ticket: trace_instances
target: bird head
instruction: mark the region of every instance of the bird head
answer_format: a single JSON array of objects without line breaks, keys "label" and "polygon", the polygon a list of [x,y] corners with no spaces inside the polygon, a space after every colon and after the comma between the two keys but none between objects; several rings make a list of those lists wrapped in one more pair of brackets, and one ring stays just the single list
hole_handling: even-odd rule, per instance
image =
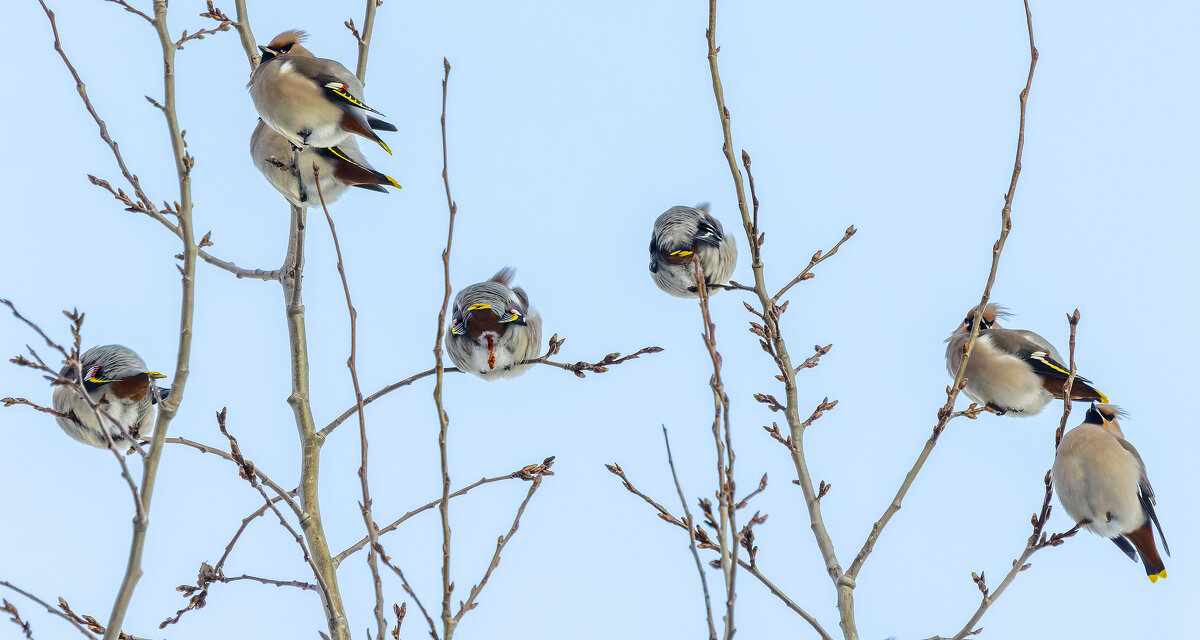
[{"label": "bird head", "polygon": [[1129,413],[1113,404],[1100,404],[1093,402],[1085,415],[1084,424],[1091,424],[1099,426],[1119,437],[1123,438],[1123,434],[1117,421],[1118,417],[1127,417]]},{"label": "bird head", "polygon": [[296,30],[289,30],[281,33],[266,45],[258,45],[262,53],[262,62],[266,62],[271,59],[288,55],[314,57],[312,53],[299,43],[308,36],[304,31]]},{"label": "bird head", "polygon": [[[1011,315],[1005,308],[994,303],[988,303],[984,308],[980,324],[980,331],[993,328],[996,324],[997,319],[1001,317],[1007,317]],[[972,307],[968,312],[966,316],[955,333],[959,333],[970,332],[972,326],[975,320],[975,316],[977,307]]]}]

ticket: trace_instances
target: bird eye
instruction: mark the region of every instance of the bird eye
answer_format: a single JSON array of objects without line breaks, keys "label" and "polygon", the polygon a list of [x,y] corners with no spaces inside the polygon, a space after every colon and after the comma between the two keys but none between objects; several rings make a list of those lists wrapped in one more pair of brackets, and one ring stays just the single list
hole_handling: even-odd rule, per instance
[{"label": "bird eye", "polygon": [[287,44],[280,48],[279,51],[284,54],[288,53],[291,49],[293,46],[293,44]]}]

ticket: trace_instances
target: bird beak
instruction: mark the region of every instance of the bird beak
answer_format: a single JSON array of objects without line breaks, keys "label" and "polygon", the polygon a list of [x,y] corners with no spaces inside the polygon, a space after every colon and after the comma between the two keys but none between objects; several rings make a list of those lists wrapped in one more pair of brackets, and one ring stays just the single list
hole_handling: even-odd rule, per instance
[{"label": "bird beak", "polygon": [[145,373],[150,376],[151,379],[163,379],[167,377],[165,375],[155,371],[149,371]]},{"label": "bird beak", "polygon": [[476,303],[468,307],[467,311],[472,311],[484,309],[491,309],[490,305],[483,303]]},{"label": "bird beak", "polygon": [[258,49],[264,53],[264,54],[269,53],[273,55],[276,53],[267,47],[268,46],[262,45],[258,45]]}]

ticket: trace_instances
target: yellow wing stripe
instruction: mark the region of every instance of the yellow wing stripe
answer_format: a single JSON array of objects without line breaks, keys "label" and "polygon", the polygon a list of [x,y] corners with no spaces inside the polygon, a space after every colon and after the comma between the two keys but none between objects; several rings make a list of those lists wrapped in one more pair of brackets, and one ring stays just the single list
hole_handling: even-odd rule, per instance
[{"label": "yellow wing stripe", "polygon": [[383,114],[365,104],[356,98],[343,88],[345,85],[334,82],[326,85],[327,88],[335,94],[347,101],[356,107],[382,115]]}]

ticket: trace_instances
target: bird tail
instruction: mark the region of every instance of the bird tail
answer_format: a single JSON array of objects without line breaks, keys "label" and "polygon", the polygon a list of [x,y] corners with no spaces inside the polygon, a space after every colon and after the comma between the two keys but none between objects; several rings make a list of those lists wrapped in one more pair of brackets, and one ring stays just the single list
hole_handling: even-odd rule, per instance
[{"label": "bird tail", "polygon": [[164,401],[169,397],[171,390],[169,387],[161,387],[157,387],[158,394],[156,395],[152,393],[150,394],[151,398],[151,405],[157,404],[160,398]]},{"label": "bird tail", "polygon": [[353,160],[336,146],[324,150],[340,161],[335,163],[334,175],[338,180],[347,185],[389,185],[399,188],[403,187],[393,178],[383,173],[363,165]]},{"label": "bird tail", "polygon": [[[1077,375],[1071,386],[1071,400],[1095,401],[1104,404],[1109,404],[1108,397],[1095,388],[1089,380]],[[1054,377],[1043,377],[1043,387],[1055,397],[1059,399],[1063,398],[1063,387],[1066,379]]]},{"label": "bird tail", "polygon": [[1156,582],[1160,578],[1166,578],[1167,574],[1154,540],[1151,524],[1148,520],[1139,528],[1124,536],[1131,542],[1141,556],[1147,575],[1152,582]]},{"label": "bird tail", "polygon": [[349,112],[344,112],[340,122],[342,128],[351,133],[356,134],[375,142],[381,146],[387,153],[392,154],[390,147],[377,135],[367,123],[365,117],[361,120]]}]

